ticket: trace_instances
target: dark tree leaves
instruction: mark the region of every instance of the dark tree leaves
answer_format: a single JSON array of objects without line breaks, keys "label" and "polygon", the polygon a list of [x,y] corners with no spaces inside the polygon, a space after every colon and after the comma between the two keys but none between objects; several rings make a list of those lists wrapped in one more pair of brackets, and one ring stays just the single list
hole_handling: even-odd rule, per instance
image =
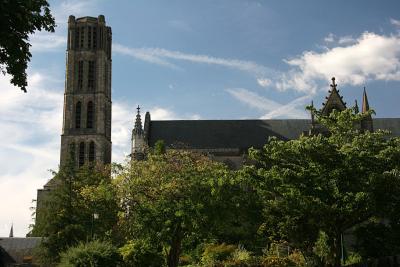
[{"label": "dark tree leaves", "polygon": [[0,70],[5,76],[6,72],[12,76],[11,83],[19,87],[26,93],[27,79],[27,73],[26,75],[27,64],[32,56],[30,52],[29,34],[33,34],[36,30],[41,31],[42,29],[49,32],[54,32],[55,22],[54,18],[51,14],[47,0],[1,0],[0,5]]}]

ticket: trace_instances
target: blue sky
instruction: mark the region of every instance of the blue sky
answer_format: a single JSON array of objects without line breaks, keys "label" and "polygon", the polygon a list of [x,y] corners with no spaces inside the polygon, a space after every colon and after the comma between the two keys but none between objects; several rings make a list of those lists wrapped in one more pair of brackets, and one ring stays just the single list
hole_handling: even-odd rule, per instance
[{"label": "blue sky", "polygon": [[58,25],[55,33],[37,33],[31,37],[33,57],[28,69],[29,77],[28,93],[24,94],[10,85],[8,76],[0,76],[1,93],[0,108],[0,203],[10,203],[0,207],[0,236],[6,236],[13,221],[15,235],[24,236],[30,221],[30,201],[36,197],[36,192],[50,177],[49,169],[58,169],[65,69],[66,25],[68,15],[72,14],[77,17],[105,15],[107,24],[113,28],[113,68],[112,79],[113,101],[113,160],[121,162],[129,151],[130,135],[136,106],[141,105],[144,111],[150,110],[153,119],[203,119],[308,118],[304,108],[312,99],[318,108],[327,94],[331,77],[335,76],[341,93],[350,107],[356,98],[360,103],[363,87],[367,88],[370,106],[375,109],[377,117],[400,117],[398,103],[400,96],[400,1],[372,1],[361,0],[353,1],[248,1],[243,0],[197,1],[140,1],[72,0],[68,1],[49,1]]}]

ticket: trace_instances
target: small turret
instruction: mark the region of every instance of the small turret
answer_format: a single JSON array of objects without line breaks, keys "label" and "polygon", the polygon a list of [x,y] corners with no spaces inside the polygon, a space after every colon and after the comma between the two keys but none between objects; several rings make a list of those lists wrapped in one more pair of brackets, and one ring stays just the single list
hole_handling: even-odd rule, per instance
[{"label": "small turret", "polygon": [[140,108],[138,105],[137,110],[137,111],[134,129],[132,131],[132,137],[131,141],[132,141],[131,155],[132,159],[136,160],[140,160],[144,159],[145,149],[145,143],[146,145],[144,131],[142,125],[141,117],[140,112]]},{"label": "small turret", "polygon": [[[366,130],[370,131],[371,133],[373,130],[373,121],[371,116],[370,114],[364,118],[361,122],[361,129],[365,131]],[[364,114],[368,113],[370,109],[367,95],[365,87],[364,88],[363,92],[362,105],[362,114]]]},{"label": "small turret", "polygon": [[359,108],[358,105],[357,100],[355,100],[355,104],[354,109],[356,114],[360,113],[359,112]]}]

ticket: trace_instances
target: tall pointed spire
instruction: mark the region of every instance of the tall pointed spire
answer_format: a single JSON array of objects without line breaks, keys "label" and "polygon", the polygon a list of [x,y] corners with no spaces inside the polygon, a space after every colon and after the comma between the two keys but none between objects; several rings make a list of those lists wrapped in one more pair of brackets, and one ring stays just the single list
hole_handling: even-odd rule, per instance
[{"label": "tall pointed spire", "polygon": [[13,225],[12,223],[9,235],[10,238],[13,238],[14,237],[13,230]]},{"label": "tall pointed spire", "polygon": [[365,87],[364,88],[363,94],[362,105],[362,113],[366,113],[370,109],[369,106],[367,95]]},{"label": "tall pointed spire", "polygon": [[143,134],[142,122],[141,121],[140,109],[139,104],[137,108],[137,112],[136,119],[134,129],[134,133],[139,134]]}]

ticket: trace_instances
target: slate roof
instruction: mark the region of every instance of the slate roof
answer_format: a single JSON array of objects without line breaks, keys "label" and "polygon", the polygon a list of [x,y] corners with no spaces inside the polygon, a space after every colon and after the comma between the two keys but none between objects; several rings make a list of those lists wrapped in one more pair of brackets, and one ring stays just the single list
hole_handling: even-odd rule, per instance
[{"label": "slate roof", "polygon": [[[283,140],[297,139],[304,131],[308,131],[311,126],[311,121],[306,119],[288,119],[284,120],[189,120],[157,121],[151,121],[148,136],[148,144],[152,147],[157,140],[163,140],[168,148],[176,144],[184,144],[187,148],[198,149],[218,149],[227,148],[229,149],[238,148],[244,151],[250,147],[261,148],[266,142],[270,136],[275,136]],[[393,135],[400,136],[400,118],[378,118],[373,120],[374,129],[386,129],[392,131]]]},{"label": "slate roof", "polygon": [[246,149],[252,146],[258,148],[262,147],[267,141],[269,136],[275,136],[283,140],[295,139],[299,137],[303,131],[307,131],[310,127],[310,120],[293,119],[291,120],[186,120],[164,121],[151,121],[148,139],[149,145],[152,147],[157,140],[164,140],[167,147],[177,143],[181,143],[193,149],[226,148],[233,148]]},{"label": "slate roof", "polygon": [[11,256],[15,262],[19,263],[23,263],[23,258],[27,256],[32,256],[33,250],[36,247],[40,244],[42,238],[40,237],[33,237],[21,238],[15,237],[11,238],[5,237],[6,238],[0,237],[0,247],[4,249],[7,253],[7,254]]}]

